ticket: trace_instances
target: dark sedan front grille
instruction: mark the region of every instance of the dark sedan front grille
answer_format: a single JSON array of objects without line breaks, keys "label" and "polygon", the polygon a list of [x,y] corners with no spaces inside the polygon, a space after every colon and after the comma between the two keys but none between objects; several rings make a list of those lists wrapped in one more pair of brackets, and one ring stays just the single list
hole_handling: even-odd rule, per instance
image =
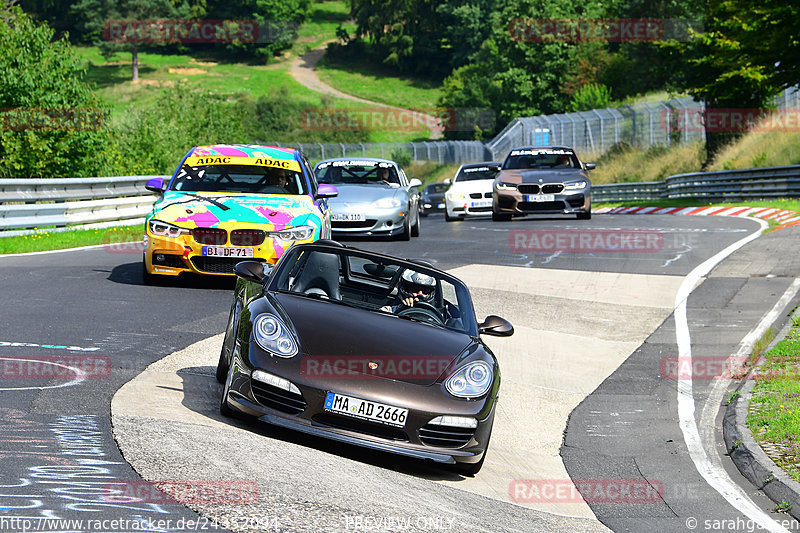
[{"label": "dark sedan front grille", "polygon": [[251,383],[251,388],[254,398],[263,406],[292,415],[296,415],[301,413],[305,410],[307,403],[301,395],[260,382],[252,378]]},{"label": "dark sedan front grille", "polygon": [[208,273],[225,274],[234,274],[233,269],[236,264],[244,260],[243,258],[222,258],[197,256],[191,259],[192,263],[197,270]]},{"label": "dark sedan front grille", "polygon": [[542,194],[559,194],[564,190],[565,186],[559,182],[554,184],[545,184],[541,186]]},{"label": "dark sedan front grille", "polygon": [[317,414],[312,417],[313,421],[324,425],[391,440],[408,441],[408,437],[406,433],[397,428],[392,427],[348,417],[334,415],[326,413]]},{"label": "dark sedan front grille", "polygon": [[480,193],[470,193],[469,196],[473,199],[480,199],[482,196],[482,194]]},{"label": "dark sedan front grille", "polygon": [[419,429],[419,437],[421,442],[429,446],[452,448],[457,448],[466,445],[472,438],[476,428],[466,428],[428,424]]},{"label": "dark sedan front grille", "polygon": [[537,211],[556,210],[560,210],[564,209],[564,203],[560,201],[554,201],[550,202],[520,202],[517,207],[522,211]]}]

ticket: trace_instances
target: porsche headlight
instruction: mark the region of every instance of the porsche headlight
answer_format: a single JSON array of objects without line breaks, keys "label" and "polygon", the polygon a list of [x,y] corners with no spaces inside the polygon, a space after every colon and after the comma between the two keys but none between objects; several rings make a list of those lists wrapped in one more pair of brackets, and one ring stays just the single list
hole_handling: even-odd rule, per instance
[{"label": "porsche headlight", "polygon": [[292,228],[288,228],[283,230],[270,232],[270,236],[286,241],[300,241],[310,239],[314,232],[314,226],[305,225],[303,226],[299,226]]},{"label": "porsche headlight", "polygon": [[462,366],[445,381],[445,387],[448,392],[454,396],[461,398],[476,398],[485,394],[491,386],[493,379],[493,375],[491,367],[486,363],[482,361],[475,361]]},{"label": "porsche headlight", "polygon": [[379,199],[372,203],[372,206],[376,208],[396,208],[401,206],[402,202],[398,199],[394,197],[389,198],[388,197]]},{"label": "porsche headlight", "polygon": [[567,183],[565,186],[565,190],[579,190],[583,189],[587,186],[587,182],[585,181],[576,181],[578,182]]},{"label": "porsche headlight", "polygon": [[500,182],[495,185],[495,189],[501,191],[509,191],[518,189],[516,184]]},{"label": "porsche headlight", "polygon": [[275,315],[267,313],[258,316],[255,321],[253,327],[253,333],[257,344],[263,349],[277,356],[285,358],[290,358],[294,356],[298,353],[298,348],[294,339],[284,324]]},{"label": "porsche headlight", "polygon": [[148,226],[150,232],[155,235],[163,237],[169,237],[176,238],[182,235],[187,235],[192,232],[188,229],[179,227],[175,225],[153,219],[149,221]]}]

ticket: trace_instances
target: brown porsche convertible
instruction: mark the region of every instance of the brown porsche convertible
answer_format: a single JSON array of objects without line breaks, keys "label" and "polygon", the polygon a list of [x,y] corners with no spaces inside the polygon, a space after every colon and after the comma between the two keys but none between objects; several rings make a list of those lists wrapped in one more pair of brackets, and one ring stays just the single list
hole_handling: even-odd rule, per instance
[{"label": "brown porsche convertible", "polygon": [[490,438],[500,383],[498,362],[479,335],[509,336],[514,328],[504,319],[491,315],[478,324],[467,287],[456,278],[427,264],[346,247],[334,241],[321,241],[288,249],[274,268],[249,260],[236,265],[237,283],[216,377],[224,386],[220,407],[223,415],[246,414],[267,423],[352,444],[451,465],[464,474],[475,474],[481,468]]}]

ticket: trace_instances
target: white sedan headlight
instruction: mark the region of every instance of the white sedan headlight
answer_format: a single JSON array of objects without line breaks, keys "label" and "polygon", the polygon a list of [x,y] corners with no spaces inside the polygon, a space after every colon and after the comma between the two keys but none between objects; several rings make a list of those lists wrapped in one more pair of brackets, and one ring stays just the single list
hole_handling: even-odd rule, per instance
[{"label": "white sedan headlight", "polygon": [[279,357],[288,358],[295,356],[298,352],[297,344],[286,326],[273,314],[265,313],[257,317],[253,325],[253,334],[257,344],[263,349]]},{"label": "white sedan headlight", "polygon": [[448,191],[447,196],[449,200],[455,202],[462,201],[466,199],[466,195],[464,193],[456,192],[449,192]]},{"label": "white sedan headlight", "polygon": [[462,398],[476,398],[485,394],[489,389],[493,380],[493,375],[491,367],[486,363],[482,361],[475,361],[462,366],[447,379],[444,384],[447,391],[454,396]]},{"label": "white sedan headlight", "polygon": [[578,182],[567,183],[565,186],[565,190],[579,190],[583,189],[587,186],[587,182],[585,181],[576,181]]},{"label": "white sedan headlight", "polygon": [[394,197],[388,198],[390,197],[386,197],[378,200],[372,203],[372,206],[376,208],[396,208],[401,206],[402,202],[398,199]]},{"label": "white sedan headlight", "polygon": [[278,231],[274,231],[270,232],[270,236],[286,241],[299,241],[306,240],[312,237],[314,230],[314,226],[303,225],[305,226],[299,226]]},{"label": "white sedan headlight", "polygon": [[183,228],[164,222],[153,219],[149,221],[148,226],[149,230],[152,234],[164,237],[169,237],[176,238],[182,235],[187,235],[191,233],[190,229]]}]

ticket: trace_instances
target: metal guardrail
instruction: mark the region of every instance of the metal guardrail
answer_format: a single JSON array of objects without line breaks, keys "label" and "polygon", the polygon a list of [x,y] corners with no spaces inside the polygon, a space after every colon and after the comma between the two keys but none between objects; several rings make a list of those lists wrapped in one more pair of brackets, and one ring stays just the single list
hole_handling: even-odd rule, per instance
[{"label": "metal guardrail", "polygon": [[[31,233],[37,228],[48,227],[47,232],[60,231],[93,225],[107,226],[140,223],[158,198],[144,189],[146,181],[154,177],[168,178],[168,176],[126,176],[115,177],[72,179],[0,179],[0,236],[10,236]],[[733,201],[777,197],[800,197],[800,165],[682,174],[668,177],[664,181],[611,184],[592,186],[593,202],[638,201],[642,202],[670,199],[694,198],[712,201]]]},{"label": "metal guardrail", "polygon": [[145,189],[146,182],[153,177],[169,178],[167,176],[126,176],[114,177],[63,179],[0,179],[0,235],[9,236],[31,233],[36,228],[48,227],[48,231],[62,231],[77,227],[107,223],[139,223],[151,209],[157,197]]},{"label": "metal guardrail", "polygon": [[739,201],[765,198],[788,197],[800,197],[800,165],[692,173],[671,176],[660,182],[631,183],[596,185],[592,186],[592,198],[594,202],[649,201],[694,198],[706,201]]}]

